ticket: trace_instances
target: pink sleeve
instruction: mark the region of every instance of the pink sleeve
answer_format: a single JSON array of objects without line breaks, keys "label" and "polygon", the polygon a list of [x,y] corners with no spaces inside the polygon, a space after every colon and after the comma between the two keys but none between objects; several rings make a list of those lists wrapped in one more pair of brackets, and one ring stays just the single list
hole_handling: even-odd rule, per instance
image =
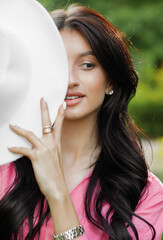
[{"label": "pink sleeve", "polygon": [[[155,240],[161,240],[161,238],[163,231],[163,184],[151,173],[149,173],[148,184],[143,196],[138,205],[135,211],[135,213],[143,218],[151,224],[152,224],[155,229],[156,233],[156,235]],[[151,240],[152,238],[152,232],[150,227],[145,223],[141,220],[136,217],[133,217],[133,222],[135,225],[137,229],[139,235],[139,239],[147,240]],[[131,228],[129,231],[134,240],[135,239],[131,230]]]},{"label": "pink sleeve", "polygon": [[15,176],[15,172],[14,167],[12,163],[8,163],[10,164],[7,164],[0,166],[0,201],[3,198],[5,194],[8,190],[12,184],[14,180]]}]

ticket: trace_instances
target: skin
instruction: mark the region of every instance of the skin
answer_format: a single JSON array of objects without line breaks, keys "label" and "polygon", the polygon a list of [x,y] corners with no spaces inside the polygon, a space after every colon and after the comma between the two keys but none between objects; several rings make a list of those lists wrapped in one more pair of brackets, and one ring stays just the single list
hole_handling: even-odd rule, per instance
[{"label": "skin", "polygon": [[[89,167],[91,163],[95,162],[100,151],[100,146],[96,146],[97,134],[95,124],[99,108],[104,100],[105,94],[111,87],[108,82],[106,74],[97,60],[93,54],[92,56],[92,50],[87,40],[83,37],[81,33],[77,31],[68,29],[61,30],[61,36],[64,42],[68,58],[70,75],[69,79],[68,92],[80,92],[85,95],[81,102],[73,106],[68,106],[66,110],[64,110],[62,104],[59,109],[57,117],[55,121],[55,129],[52,133],[44,134],[40,139],[31,132],[16,126],[9,126],[13,131],[21,136],[26,138],[33,146],[32,149],[13,147],[8,149],[10,152],[23,154],[31,160],[37,182],[41,191],[46,197],[50,207],[54,228],[55,234],[59,234],[80,224],[71,199],[70,193],[91,169]],[[49,117],[48,105],[42,97],[40,102],[42,121],[42,127],[52,124]]]}]

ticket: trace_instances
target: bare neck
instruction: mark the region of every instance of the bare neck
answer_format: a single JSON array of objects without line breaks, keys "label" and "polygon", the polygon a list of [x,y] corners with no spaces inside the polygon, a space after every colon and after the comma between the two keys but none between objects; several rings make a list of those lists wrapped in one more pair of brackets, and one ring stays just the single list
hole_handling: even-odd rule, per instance
[{"label": "bare neck", "polygon": [[[95,146],[97,146],[97,129],[95,125],[95,121],[93,117],[91,116],[86,118],[75,120],[69,120],[65,119],[63,125],[61,143],[62,141],[62,153],[63,161],[67,161],[62,163],[64,164],[73,166],[77,164],[81,165],[80,164],[80,162],[87,167],[86,165],[92,164],[93,159],[97,157],[94,156],[97,154],[97,150],[99,150],[99,148]],[[88,162],[88,159],[90,159],[90,162]]]}]

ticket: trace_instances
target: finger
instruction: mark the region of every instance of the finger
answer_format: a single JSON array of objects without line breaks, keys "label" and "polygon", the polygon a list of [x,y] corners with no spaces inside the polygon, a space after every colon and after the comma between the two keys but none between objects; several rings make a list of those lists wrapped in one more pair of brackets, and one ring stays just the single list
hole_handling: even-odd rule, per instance
[{"label": "finger", "polygon": [[10,124],[9,126],[10,128],[11,129],[16,133],[21,136],[26,138],[34,147],[39,147],[41,146],[41,142],[40,142],[39,138],[37,138],[35,134],[33,132],[29,131],[26,130],[20,127],[15,125],[16,126],[14,126]]},{"label": "finger", "polygon": [[32,152],[31,150],[23,147],[8,147],[8,150],[13,153],[20,154],[21,154],[29,158],[31,158]]},{"label": "finger", "polygon": [[57,116],[55,122],[55,129],[54,133],[55,137],[56,140],[60,140],[61,136],[62,126],[65,115],[66,106],[66,102],[64,102],[59,108]]},{"label": "finger", "polygon": [[50,115],[49,116],[49,111],[47,103],[44,99],[45,98],[41,98],[40,102],[41,112],[42,124],[42,128],[43,128],[47,126],[51,126]]}]

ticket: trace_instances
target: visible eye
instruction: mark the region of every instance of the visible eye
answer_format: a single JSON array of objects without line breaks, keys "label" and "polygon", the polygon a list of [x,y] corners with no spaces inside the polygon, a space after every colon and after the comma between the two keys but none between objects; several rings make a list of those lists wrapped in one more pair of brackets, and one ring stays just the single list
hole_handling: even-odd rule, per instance
[{"label": "visible eye", "polygon": [[86,62],[82,64],[81,63],[81,68],[85,70],[89,70],[94,68],[95,66],[95,64],[90,63]]}]

